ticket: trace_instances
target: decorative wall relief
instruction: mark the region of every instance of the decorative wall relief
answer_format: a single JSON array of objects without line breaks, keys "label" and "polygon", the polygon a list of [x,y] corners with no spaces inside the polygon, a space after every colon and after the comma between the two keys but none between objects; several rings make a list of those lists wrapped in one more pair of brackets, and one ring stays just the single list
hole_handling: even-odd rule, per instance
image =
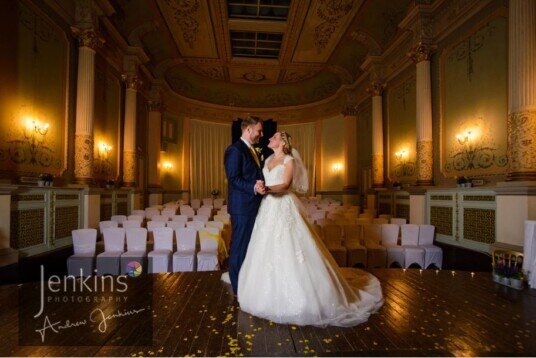
[{"label": "decorative wall relief", "polygon": [[340,24],[340,20],[349,13],[354,5],[354,0],[320,0],[320,5],[317,10],[317,16],[323,21],[315,27],[315,44],[318,54],[325,48],[333,34]]},{"label": "decorative wall relief", "polygon": [[2,12],[0,20],[6,23],[13,35],[3,39],[2,49],[10,53],[16,53],[18,56],[6,56],[0,63],[0,75],[3,87],[11,89],[0,95],[0,171],[6,175],[34,175],[44,172],[59,176],[66,168],[66,150],[67,114],[66,107],[69,44],[65,33],[48,18],[30,3],[22,0],[8,4],[13,8]]},{"label": "decorative wall relief", "polygon": [[469,175],[484,175],[501,174],[506,171],[508,162],[507,155],[507,19],[500,14],[495,16],[468,32],[466,36],[441,52],[440,59],[441,113],[441,167],[444,176]]},{"label": "decorative wall relief", "polygon": [[179,24],[184,41],[192,48],[194,47],[199,29],[199,23],[196,18],[195,15],[199,8],[199,0],[164,0],[173,11],[174,20]]},{"label": "decorative wall relief", "polygon": [[414,74],[412,76],[388,89],[387,94],[388,136],[389,159],[388,157],[389,178],[393,181],[403,181],[408,182],[416,179],[416,161],[417,157],[416,146],[416,80]]}]

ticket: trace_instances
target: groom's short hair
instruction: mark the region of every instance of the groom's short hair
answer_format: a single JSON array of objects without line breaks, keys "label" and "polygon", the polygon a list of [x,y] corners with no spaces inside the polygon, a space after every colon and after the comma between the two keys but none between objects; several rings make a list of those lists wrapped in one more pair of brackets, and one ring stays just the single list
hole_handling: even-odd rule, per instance
[{"label": "groom's short hair", "polygon": [[256,116],[248,116],[246,119],[242,120],[241,127],[242,131],[246,129],[248,127],[252,125],[256,125],[257,123],[261,123],[263,122],[261,118]]}]

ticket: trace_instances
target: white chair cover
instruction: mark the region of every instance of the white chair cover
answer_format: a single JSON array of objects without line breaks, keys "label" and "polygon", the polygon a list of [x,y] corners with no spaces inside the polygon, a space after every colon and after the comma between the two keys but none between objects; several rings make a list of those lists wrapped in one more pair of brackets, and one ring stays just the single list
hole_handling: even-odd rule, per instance
[{"label": "white chair cover", "polygon": [[204,215],[198,214],[199,215],[195,215],[192,219],[192,221],[197,221],[205,223],[209,221],[209,217],[208,215]]},{"label": "white chair cover", "polygon": [[389,268],[394,263],[398,263],[402,267],[404,267],[405,261],[405,257],[404,250],[398,243],[398,238],[400,229],[398,225],[394,224],[382,224],[382,246],[386,247],[387,253],[387,267]]},{"label": "white chair cover", "polygon": [[187,222],[187,228],[193,228],[197,230],[201,229],[205,227],[205,223],[200,221],[193,221],[191,222]]},{"label": "white chair cover", "polygon": [[151,232],[156,228],[161,228],[165,227],[167,222],[161,221],[151,221],[147,222],[147,229],[150,233]]},{"label": "white chair cover", "polygon": [[113,221],[117,222],[117,223],[121,224],[122,222],[127,220],[127,217],[124,215],[113,215],[110,220]]},{"label": "white chair cover", "polygon": [[197,199],[192,199],[191,202],[191,208],[195,210],[199,209],[201,206],[201,200]]},{"label": "white chair cover", "polygon": [[96,249],[97,229],[80,229],[72,231],[73,247],[74,254],[69,257],[67,261],[67,268],[68,274],[76,277],[83,276],[89,276],[93,274],[95,267],[95,255]]},{"label": "white chair cover", "polygon": [[101,235],[103,234],[103,230],[107,228],[117,228],[119,225],[119,223],[115,221],[100,221],[99,224],[99,230]]},{"label": "white chair cover", "polygon": [[523,269],[527,276],[527,280],[530,288],[536,288],[536,221],[530,220],[526,220],[524,226],[524,246]]},{"label": "white chair cover", "polygon": [[405,225],[407,220],[404,218],[391,218],[390,221],[391,224],[395,224],[400,226]]},{"label": "white chair cover", "polygon": [[150,207],[152,208],[146,208],[145,211],[145,216],[148,220],[152,220],[153,217],[157,215],[160,215],[160,211],[156,208]]},{"label": "white chair cover", "polygon": [[170,271],[171,257],[173,249],[173,229],[169,227],[164,228],[156,228],[153,230],[154,244],[154,249],[148,253],[149,273],[162,273]]},{"label": "white chair cover", "polygon": [[211,198],[203,198],[202,200],[202,204],[205,205],[213,205],[213,199]]},{"label": "white chair cover", "polygon": [[162,209],[161,216],[167,217],[167,220],[171,220],[171,219],[175,214],[176,216],[176,209],[174,208],[167,208],[163,210]]},{"label": "white chair cover", "polygon": [[434,240],[435,232],[435,226],[431,225],[419,225],[419,236],[418,245],[425,250],[425,259],[424,268],[428,268],[432,264],[439,268],[442,268],[442,260],[443,256],[441,247],[437,246],[433,244]]},{"label": "white chair cover", "polygon": [[125,241],[125,228],[106,228],[103,230],[104,242],[104,252],[98,255],[96,261],[97,271],[97,275],[107,275],[105,274],[118,275],[120,272],[120,259],[121,255],[124,251]]},{"label": "white chair cover", "polygon": [[153,221],[157,221],[166,222],[169,220],[169,217],[164,215],[154,215],[151,220]]},{"label": "white chair cover", "polygon": [[188,216],[186,215],[175,215],[172,217],[172,221],[178,222],[182,222],[186,223],[188,220]]},{"label": "white chair cover", "polygon": [[147,228],[126,228],[127,251],[121,255],[121,267],[124,274],[128,274],[128,265],[131,261],[135,261],[139,262],[142,266],[142,270],[147,270],[146,260],[147,244]]},{"label": "white chair cover", "polygon": [[166,223],[166,225],[167,227],[173,229],[171,230],[175,230],[186,227],[186,223],[185,222],[177,221],[170,221]]},{"label": "white chair cover", "polygon": [[131,215],[134,215],[141,216],[144,220],[145,216],[145,210],[133,210],[131,213]]},{"label": "white chair cover", "polygon": [[[209,219],[212,217],[212,208],[210,207],[201,207],[201,208],[197,210],[197,216],[206,216],[208,220]],[[195,216],[194,219],[195,221]]]},{"label": "white chair cover", "polygon": [[419,226],[414,224],[406,224],[401,226],[401,244],[404,249],[405,261],[404,267],[407,268],[413,264],[418,264],[421,268],[425,268],[425,251],[423,247],[418,246],[419,230]]},{"label": "white chair cover", "polygon": [[194,271],[196,270],[196,250],[197,234],[197,230],[193,228],[182,228],[175,231],[176,235],[177,251],[173,255],[173,272]]},{"label": "white chair cover", "polygon": [[219,244],[214,238],[210,237],[207,233],[215,235],[219,235],[219,229],[210,227],[199,231],[200,242],[201,250],[198,252],[197,257],[198,264],[197,269],[199,271],[215,271],[219,270],[218,250]]},{"label": "white chair cover", "polygon": [[142,222],[144,219],[144,215],[132,215],[128,216],[127,220],[130,221],[138,221]]},{"label": "white chair cover", "polygon": [[141,227],[141,223],[143,222],[136,220],[128,220],[123,222],[122,227],[126,229],[127,228],[134,228]]},{"label": "white chair cover", "polygon": [[216,198],[218,199],[214,199],[213,206],[214,204],[214,209],[221,209],[224,204],[224,199],[220,198]]}]

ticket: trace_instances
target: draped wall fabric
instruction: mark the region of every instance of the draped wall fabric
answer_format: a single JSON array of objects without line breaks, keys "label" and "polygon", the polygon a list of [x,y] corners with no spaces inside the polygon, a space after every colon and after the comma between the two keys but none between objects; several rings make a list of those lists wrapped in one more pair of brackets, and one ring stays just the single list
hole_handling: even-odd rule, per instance
[{"label": "draped wall fabric", "polygon": [[307,123],[303,124],[285,125],[278,124],[278,131],[284,131],[290,134],[292,138],[292,143],[295,149],[298,150],[307,169],[309,180],[309,190],[307,194],[308,196],[312,195],[314,189],[315,177],[315,130],[316,126],[315,123]]},{"label": "draped wall fabric", "polygon": [[219,197],[227,198],[227,185],[224,164],[224,156],[225,150],[231,143],[231,125],[214,123],[190,119],[190,180],[191,198],[198,199],[211,197],[211,191],[216,188],[220,192]]}]

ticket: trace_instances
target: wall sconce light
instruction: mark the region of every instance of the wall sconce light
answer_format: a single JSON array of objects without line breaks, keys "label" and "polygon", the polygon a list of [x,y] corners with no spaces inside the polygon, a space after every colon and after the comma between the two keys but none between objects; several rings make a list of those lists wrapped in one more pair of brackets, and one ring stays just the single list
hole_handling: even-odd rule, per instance
[{"label": "wall sconce light", "polygon": [[100,142],[99,147],[99,153],[101,157],[106,158],[108,157],[108,153],[112,150],[112,146],[104,142]]},{"label": "wall sconce light", "polygon": [[49,128],[49,124],[45,123],[43,124],[33,119],[27,118],[26,121],[26,129],[31,132],[24,135],[28,138],[33,136],[37,134],[41,134],[39,135],[44,136],[47,134]]},{"label": "wall sconce light", "polygon": [[399,160],[403,160],[407,158],[408,154],[406,150],[404,149],[395,153],[395,157]]},{"label": "wall sconce light", "polygon": [[468,143],[474,139],[475,135],[475,133],[471,131],[465,131],[464,133],[460,133],[456,135],[456,139],[457,139],[460,145],[464,145]]},{"label": "wall sconce light", "polygon": [[341,172],[343,167],[341,163],[334,163],[332,166],[332,171],[336,173],[337,173]]},{"label": "wall sconce light", "polygon": [[167,162],[167,161],[163,163],[163,168],[166,170],[171,170],[173,168],[173,164],[169,162]]}]

